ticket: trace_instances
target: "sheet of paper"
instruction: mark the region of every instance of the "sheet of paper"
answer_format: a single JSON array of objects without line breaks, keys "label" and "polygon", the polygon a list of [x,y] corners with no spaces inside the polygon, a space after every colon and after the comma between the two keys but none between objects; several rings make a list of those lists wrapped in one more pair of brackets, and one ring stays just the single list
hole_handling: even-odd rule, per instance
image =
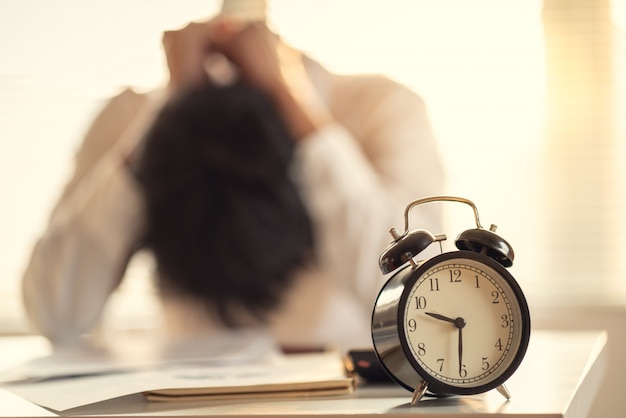
[{"label": "sheet of paper", "polygon": [[83,377],[134,371],[142,371],[174,365],[197,364],[220,366],[259,361],[276,355],[279,351],[273,340],[264,333],[253,331],[247,332],[243,331],[238,333],[229,332],[227,336],[218,334],[212,336],[174,342],[165,342],[147,339],[133,340],[124,335],[117,336],[112,343],[102,346],[86,341],[82,344],[55,350],[49,354],[37,357],[13,367],[0,371],[0,384],[15,383],[29,383],[73,377]]}]

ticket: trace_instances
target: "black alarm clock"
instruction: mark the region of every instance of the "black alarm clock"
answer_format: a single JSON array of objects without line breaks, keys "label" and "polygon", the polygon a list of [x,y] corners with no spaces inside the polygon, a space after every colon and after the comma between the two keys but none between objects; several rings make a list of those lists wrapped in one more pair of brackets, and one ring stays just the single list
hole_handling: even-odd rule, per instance
[{"label": "black alarm clock", "polygon": [[[513,264],[514,252],[510,245],[495,233],[495,224],[488,231],[481,226],[476,206],[468,199],[449,196],[435,196],[412,201],[405,210],[405,231],[401,234],[391,228],[393,241],[380,257],[379,266],[384,274],[393,273],[379,293],[373,310],[371,327],[374,350],[382,366],[393,381],[413,392],[412,405],[416,404],[426,394],[438,396],[461,395],[472,395],[496,389],[509,400],[510,394],[504,384],[522,362],[529,344],[531,323],[527,301],[518,283],[507,269]],[[415,261],[415,257],[430,245],[445,240],[445,235],[435,235],[423,229],[409,231],[409,214],[412,208],[422,204],[440,201],[460,202],[469,205],[474,211],[476,228],[463,231],[455,240],[457,251],[444,252],[424,261]]]}]

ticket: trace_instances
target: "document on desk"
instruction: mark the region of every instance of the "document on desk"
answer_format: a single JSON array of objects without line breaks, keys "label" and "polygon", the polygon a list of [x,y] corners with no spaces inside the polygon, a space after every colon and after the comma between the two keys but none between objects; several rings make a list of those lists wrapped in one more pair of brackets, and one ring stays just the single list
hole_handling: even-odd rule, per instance
[{"label": "document on desk", "polygon": [[178,363],[166,363],[149,369],[131,370],[115,370],[110,373],[100,373],[70,376],[44,380],[4,383],[3,387],[36,404],[58,411],[62,411],[131,394],[141,393],[150,401],[174,401],[271,397],[317,396],[350,393],[354,388],[354,379],[346,376],[343,362],[337,352],[277,356],[269,360],[236,364],[217,365],[213,362],[204,362],[200,359]]},{"label": "document on desk", "polygon": [[143,391],[146,398],[153,401],[175,401],[233,399],[244,399],[274,397],[320,396],[351,393],[355,384],[354,378],[347,376],[342,362],[337,353],[317,353],[315,354],[298,354],[285,356],[273,364],[257,366],[252,365],[215,369],[195,369],[179,370],[172,373],[166,385],[161,384],[162,389]]}]

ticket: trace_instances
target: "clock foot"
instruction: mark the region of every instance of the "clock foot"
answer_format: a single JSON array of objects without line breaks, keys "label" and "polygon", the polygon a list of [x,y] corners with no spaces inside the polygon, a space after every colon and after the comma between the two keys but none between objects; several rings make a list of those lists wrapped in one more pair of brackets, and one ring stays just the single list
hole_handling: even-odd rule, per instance
[{"label": "clock foot", "polygon": [[512,399],[510,393],[504,384],[502,384],[496,388],[497,391],[508,400]]},{"label": "clock foot", "polygon": [[419,382],[414,391],[411,403],[412,406],[415,406],[420,400],[426,392],[428,387],[428,383],[424,380],[423,380]]}]

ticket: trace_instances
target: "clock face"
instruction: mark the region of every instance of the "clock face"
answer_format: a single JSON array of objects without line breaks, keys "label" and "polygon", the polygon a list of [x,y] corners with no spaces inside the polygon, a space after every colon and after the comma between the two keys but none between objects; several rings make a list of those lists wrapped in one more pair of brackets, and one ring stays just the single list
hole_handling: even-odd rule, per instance
[{"label": "clock face", "polygon": [[530,320],[526,301],[517,283],[506,269],[488,257],[469,251],[459,251],[439,255],[419,266],[407,280],[404,294],[401,298],[398,313],[402,347],[412,365],[421,376],[429,382],[431,390],[441,393],[473,394],[492,389],[502,384],[516,369],[524,356],[530,335]]}]

